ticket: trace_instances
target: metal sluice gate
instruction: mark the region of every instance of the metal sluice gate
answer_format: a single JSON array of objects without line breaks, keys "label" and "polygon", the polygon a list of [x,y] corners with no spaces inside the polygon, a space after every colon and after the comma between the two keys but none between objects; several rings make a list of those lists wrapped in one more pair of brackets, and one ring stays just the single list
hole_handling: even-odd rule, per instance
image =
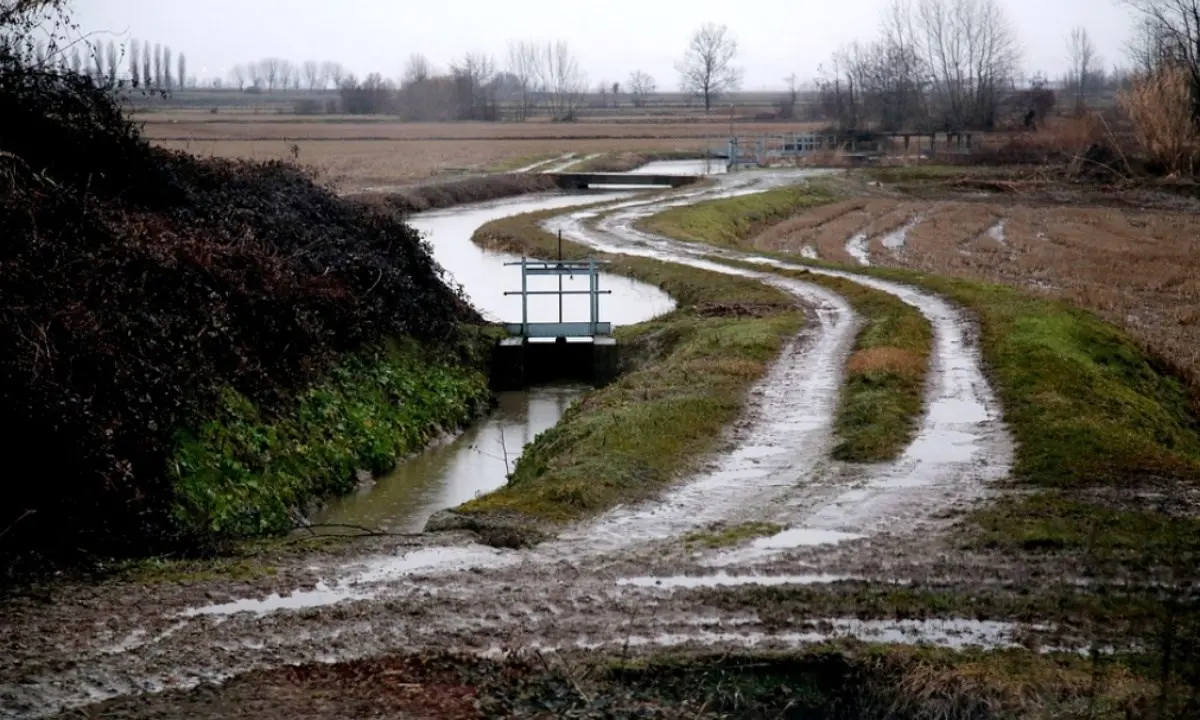
[{"label": "metal sluice gate", "polygon": [[[612,334],[612,323],[600,321],[600,297],[613,291],[600,289],[600,268],[607,263],[590,258],[585,261],[541,261],[522,257],[519,262],[504,263],[506,267],[519,267],[521,271],[521,290],[504,292],[506,296],[521,296],[521,323],[504,323],[505,337],[496,344],[493,359],[493,385],[500,389],[518,389],[534,384],[568,379],[590,382],[598,387],[612,381],[618,373],[617,344]],[[530,298],[558,298],[558,322],[530,322]],[[564,315],[564,299],[572,296],[588,296],[588,319],[570,321]],[[530,290],[530,277],[558,277],[558,289]],[[587,278],[588,289],[570,290],[563,287],[563,278]]]}]

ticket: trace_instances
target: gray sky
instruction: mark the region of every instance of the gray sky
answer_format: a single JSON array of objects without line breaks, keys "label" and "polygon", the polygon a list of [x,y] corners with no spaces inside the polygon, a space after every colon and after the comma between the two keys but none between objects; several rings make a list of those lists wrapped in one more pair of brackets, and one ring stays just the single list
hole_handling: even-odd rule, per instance
[{"label": "gray sky", "polygon": [[[502,64],[509,39],[568,40],[593,82],[624,80],[633,69],[643,69],[655,77],[661,89],[672,89],[678,84],[674,64],[695,27],[704,22],[726,23],[739,40],[747,90],[782,87],[782,78],[793,72],[806,81],[845,42],[874,37],[885,0],[609,0],[593,3],[564,0],[454,0],[430,1],[378,0],[75,0],[77,18],[84,32],[101,31],[166,44],[188,56],[189,74],[225,77],[233,64],[274,55],[292,60],[338,60],[359,76],[375,70],[397,78],[409,53],[422,52],[440,67],[468,50],[492,52]],[[1023,70],[1056,76],[1067,67],[1066,36],[1074,25],[1087,26],[1106,65],[1124,61],[1124,44],[1130,33],[1131,13],[1118,0],[998,0],[1011,17],[1023,50]]]}]

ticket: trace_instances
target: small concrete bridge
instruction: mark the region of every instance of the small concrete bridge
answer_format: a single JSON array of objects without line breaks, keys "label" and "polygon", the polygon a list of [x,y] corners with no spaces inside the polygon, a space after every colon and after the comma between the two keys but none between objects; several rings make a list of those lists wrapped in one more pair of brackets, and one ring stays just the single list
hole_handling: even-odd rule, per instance
[{"label": "small concrete bridge", "polygon": [[642,174],[553,172],[543,174],[555,179],[559,186],[565,189],[586,189],[590,186],[595,185],[650,186],[678,188],[699,182],[702,178],[698,176]]}]

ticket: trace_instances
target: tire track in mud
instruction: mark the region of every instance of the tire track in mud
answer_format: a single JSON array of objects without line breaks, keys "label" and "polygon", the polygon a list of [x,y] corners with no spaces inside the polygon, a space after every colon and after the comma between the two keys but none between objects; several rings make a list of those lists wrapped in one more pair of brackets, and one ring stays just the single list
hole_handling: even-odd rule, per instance
[{"label": "tire track in mud", "polygon": [[[745,274],[734,268],[713,267],[707,259],[714,256],[839,277],[885,292],[918,309],[930,321],[935,336],[923,418],[915,439],[897,461],[863,469],[826,463],[824,473],[814,473],[818,466],[801,447],[810,439],[803,436],[791,450],[800,483],[793,483],[785,493],[769,493],[754,504],[776,508],[781,502],[789,509],[756,516],[755,520],[776,519],[789,526],[789,538],[769,538],[758,543],[758,553],[736,553],[717,564],[747,564],[756,555],[771,556],[796,547],[826,545],[830,539],[852,539],[877,533],[881,527],[910,522],[913,529],[949,507],[979,498],[989,482],[1007,476],[1014,452],[998,402],[984,374],[971,319],[941,298],[905,285],[854,274],[790,264],[745,253],[673,241],[637,229],[634,223],[667,207],[697,201],[695,197],[665,202],[628,202],[602,215],[596,210],[577,211],[547,222],[548,229],[562,230],[566,237],[606,252],[625,253],[696,265],[717,271]],[[608,532],[638,538],[637,525],[660,526],[664,515],[690,515],[707,521],[725,508],[726,520],[737,520],[736,508],[723,503],[727,496],[707,475],[669,495],[662,509],[656,506],[630,514],[617,511],[590,530],[603,537],[605,522],[613,526]],[[731,178],[711,196],[725,197],[762,191],[764,184],[778,184],[796,176],[780,174],[768,182]],[[814,286],[799,282],[783,283],[781,277],[767,273],[757,276],[811,304]],[[831,427],[836,403],[809,407],[811,423]],[[828,365],[812,366],[811,370],[841,376],[841,364],[831,370]],[[850,324],[822,331],[853,336]],[[810,445],[807,452],[823,457],[828,446]],[[840,347],[843,362],[849,344]],[[745,498],[754,487],[740,491]]]},{"label": "tire track in mud", "polygon": [[[569,238],[608,252],[638,255],[761,279],[792,294],[809,309],[810,321],[752,392],[747,413],[729,435],[735,448],[654,503],[614,510],[530,551],[500,551],[451,537],[429,538],[356,563],[312,568],[321,583],[281,595],[236,600],[237,591],[215,595],[202,589],[157,600],[143,587],[89,591],[75,604],[64,600],[44,609],[40,624],[15,628],[9,647],[37,646],[36,666],[17,684],[0,675],[0,715],[11,709],[35,716],[116,696],[190,687],[260,668],[300,662],[348,660],[391,652],[450,649],[487,654],[526,648],[788,648],[838,637],[945,645],[1011,646],[1039,628],[962,620],[870,621],[826,617],[783,629],[751,608],[731,612],[691,596],[688,589],[759,584],[820,585],[851,578],[897,582],[896,575],[943,574],[956,569],[927,542],[940,512],[979,495],[1011,465],[1011,446],[964,313],[936,296],[896,283],[669,240],[635,230],[633,222],[667,207],[749,193],[795,181],[802,174],[776,173],[726,179],[717,187],[656,199],[615,203],[602,217],[596,210],[574,212],[550,222]],[[898,461],[876,466],[846,466],[828,460],[842,369],[859,325],[846,300],[821,286],[772,273],[772,266],[838,275],[895,295],[929,317],[936,335],[924,417],[915,440]],[[731,550],[691,552],[679,536],[715,521],[735,522],[773,520],[787,531]],[[762,271],[734,268],[713,257],[758,262]],[[124,614],[118,635],[105,611]],[[97,617],[79,620],[82,607]]]}]

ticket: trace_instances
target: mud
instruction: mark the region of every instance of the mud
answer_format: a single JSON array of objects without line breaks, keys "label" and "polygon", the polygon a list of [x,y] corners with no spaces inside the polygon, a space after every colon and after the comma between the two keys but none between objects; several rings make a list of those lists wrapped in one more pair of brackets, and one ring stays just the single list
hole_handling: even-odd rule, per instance
[{"label": "mud", "polygon": [[[664,207],[751,192],[804,178],[803,172],[729,174],[713,188],[692,189],[663,198],[619,200],[604,213],[579,210],[549,223],[572,239],[609,252],[646,256],[759,279],[793,294],[809,321],[753,392],[745,416],[729,430],[725,448],[699,472],[652,503],[616,509],[531,550],[502,550],[477,544],[469,532],[373,539],[323,552],[265,558],[265,572],[249,579],[207,578],[152,584],[124,581],[95,584],[62,583],[4,603],[0,612],[6,630],[0,662],[0,714],[37,716],[114,697],[213,683],[256,669],[313,661],[334,662],[397,652],[451,650],[488,655],[519,648],[791,648],[838,637],[947,646],[1015,647],[1031,636],[1061,637],[1055,627],[945,617],[933,620],[798,618],[786,627],[750,608],[730,612],[695,596],[696,587],[827,584],[853,579],[891,583],[953,578],[989,578],[1016,585],[1033,582],[1039,566],[1002,567],[989,557],[949,549],[942,537],[955,515],[972,506],[1012,464],[1011,444],[979,356],[972,324],[962,311],[934,296],[904,285],[828,271],[897,296],[926,314],[935,330],[935,343],[924,414],[915,441],[896,462],[866,467],[840,464],[828,459],[841,372],[859,322],[845,300],[821,286],[771,273],[776,261],[727,251],[725,257],[758,261],[761,272],[716,263],[711,250],[637,232],[633,222]],[[702,525],[747,521],[776,522],[784,531],[731,548],[695,550],[682,537]]]}]

